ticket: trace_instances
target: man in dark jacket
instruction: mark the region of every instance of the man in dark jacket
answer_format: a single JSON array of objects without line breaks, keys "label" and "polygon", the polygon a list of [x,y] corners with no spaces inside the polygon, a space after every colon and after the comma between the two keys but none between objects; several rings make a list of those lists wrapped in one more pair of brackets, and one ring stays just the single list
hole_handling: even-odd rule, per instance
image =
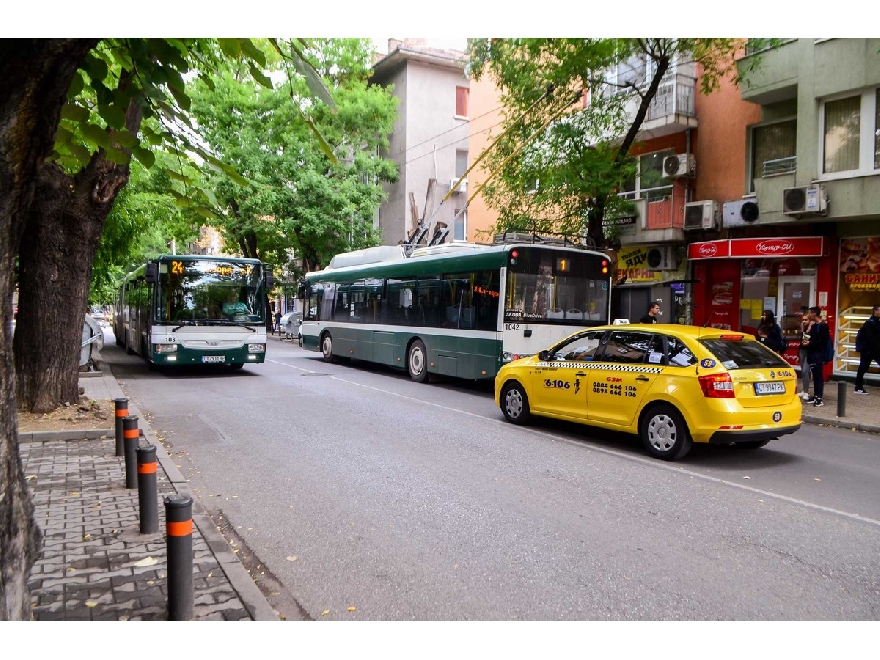
[{"label": "man in dark jacket", "polygon": [[639,323],[655,324],[658,323],[657,317],[660,313],[660,305],[656,302],[652,302],[649,307],[648,311],[639,321]]},{"label": "man in dark jacket", "polygon": [[864,376],[870,366],[872,361],[876,361],[880,366],[880,305],[874,305],[872,315],[867,319],[857,335],[856,349],[860,354],[860,362],[857,372],[855,383],[855,394],[868,394],[864,388]]},{"label": "man in dark jacket", "polygon": [[814,322],[809,332],[801,343],[807,350],[807,357],[813,382],[814,396],[809,398],[806,402],[811,403],[816,407],[824,406],[822,399],[824,390],[823,368],[826,348],[830,339],[830,335],[827,324],[821,319],[821,307],[815,306],[809,309],[809,318]]}]

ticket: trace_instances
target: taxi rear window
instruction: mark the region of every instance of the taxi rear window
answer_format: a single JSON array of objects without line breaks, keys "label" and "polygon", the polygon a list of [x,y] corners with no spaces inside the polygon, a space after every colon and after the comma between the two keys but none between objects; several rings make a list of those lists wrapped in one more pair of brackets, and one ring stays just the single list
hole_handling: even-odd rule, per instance
[{"label": "taxi rear window", "polygon": [[701,344],[714,354],[720,363],[729,370],[752,368],[785,367],[790,366],[783,358],[758,342],[745,340],[735,341],[724,339],[701,339]]}]

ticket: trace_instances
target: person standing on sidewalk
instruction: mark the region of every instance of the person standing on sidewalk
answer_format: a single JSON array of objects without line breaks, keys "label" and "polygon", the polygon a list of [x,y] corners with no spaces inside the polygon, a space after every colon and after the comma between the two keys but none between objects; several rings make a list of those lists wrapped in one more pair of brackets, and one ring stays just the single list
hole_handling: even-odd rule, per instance
[{"label": "person standing on sidewalk", "polygon": [[810,381],[810,370],[807,358],[807,350],[803,343],[806,335],[809,335],[812,324],[809,314],[809,309],[803,306],[801,314],[802,315],[801,326],[801,343],[798,354],[801,371],[800,377],[802,388],[801,397],[805,400],[809,399]]},{"label": "person standing on sidewalk", "polygon": [[756,336],[759,341],[778,354],[783,354],[783,340],[781,328],[776,321],[772,310],[767,309],[763,311],[760,324],[757,329]]},{"label": "person standing on sidewalk", "polygon": [[865,322],[857,334],[856,343],[856,351],[860,353],[860,361],[855,382],[855,394],[868,394],[864,388],[864,376],[873,361],[880,365],[880,305],[874,305],[871,316]]},{"label": "person standing on sidewalk", "polygon": [[827,325],[821,318],[821,307],[816,306],[809,308],[809,318],[813,322],[809,332],[801,343],[807,350],[807,358],[813,382],[814,395],[805,401],[811,403],[816,407],[824,406],[822,398],[824,393],[824,385],[823,370],[826,348],[830,339],[830,335]]},{"label": "person standing on sidewalk", "polygon": [[274,324],[272,333],[273,335],[277,332],[281,332],[280,322],[282,315],[279,309],[274,314]]},{"label": "person standing on sidewalk", "polygon": [[657,317],[660,313],[660,305],[656,302],[652,302],[649,306],[647,313],[639,320],[639,323],[646,324],[654,324],[658,323]]}]

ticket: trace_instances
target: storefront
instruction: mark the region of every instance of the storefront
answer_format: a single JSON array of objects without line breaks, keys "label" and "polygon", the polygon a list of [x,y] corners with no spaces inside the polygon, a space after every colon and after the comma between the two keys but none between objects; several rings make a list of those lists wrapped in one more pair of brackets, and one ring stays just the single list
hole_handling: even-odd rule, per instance
[{"label": "storefront", "polygon": [[[859,363],[859,354],[855,352],[855,335],[869,316],[874,305],[880,304],[880,237],[841,238],[836,271],[839,272],[839,309],[837,331],[838,336],[836,370],[855,373]],[[875,366],[868,373],[876,374],[877,370]]]},{"label": "storefront", "polygon": [[646,314],[651,303],[657,302],[661,308],[661,323],[686,323],[686,312],[683,279],[686,274],[686,262],[679,258],[679,244],[669,244],[661,246],[624,246],[611,255],[619,282],[612,289],[612,318],[625,319],[635,322]]},{"label": "storefront", "polygon": [[829,328],[834,336],[837,319],[837,265],[835,239],[821,236],[728,239],[695,243],[688,245],[688,259],[692,263],[693,291],[693,324],[755,333],[763,311],[769,308],[776,317],[788,345],[783,356],[791,365],[799,365],[800,323],[802,314],[807,308],[817,305],[825,311]]}]

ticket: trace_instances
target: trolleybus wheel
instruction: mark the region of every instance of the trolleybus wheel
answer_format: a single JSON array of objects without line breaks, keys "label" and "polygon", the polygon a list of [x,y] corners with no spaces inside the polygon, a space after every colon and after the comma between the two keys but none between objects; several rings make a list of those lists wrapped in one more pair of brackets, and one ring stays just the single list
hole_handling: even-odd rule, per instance
[{"label": "trolleybus wheel", "polygon": [[333,351],[332,337],[329,333],[325,333],[321,339],[321,347],[323,358],[325,362],[335,362]]},{"label": "trolleybus wheel", "polygon": [[410,346],[408,353],[407,366],[409,374],[412,380],[419,383],[425,382],[428,377],[427,360],[427,356],[425,344],[419,339],[416,339]]}]

